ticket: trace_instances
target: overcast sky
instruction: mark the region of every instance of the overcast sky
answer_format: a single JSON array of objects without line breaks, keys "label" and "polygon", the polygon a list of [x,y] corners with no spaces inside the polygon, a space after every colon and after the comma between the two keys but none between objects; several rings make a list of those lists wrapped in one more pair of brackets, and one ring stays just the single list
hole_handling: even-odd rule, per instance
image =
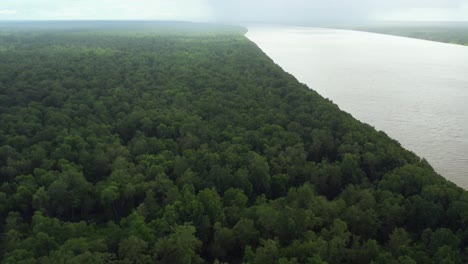
[{"label": "overcast sky", "polygon": [[373,20],[436,21],[468,21],[468,0],[0,0],[0,20],[13,20],[98,19],[112,20],[116,19],[133,20],[179,20],[202,21],[246,22],[318,22],[323,21],[332,22]]}]

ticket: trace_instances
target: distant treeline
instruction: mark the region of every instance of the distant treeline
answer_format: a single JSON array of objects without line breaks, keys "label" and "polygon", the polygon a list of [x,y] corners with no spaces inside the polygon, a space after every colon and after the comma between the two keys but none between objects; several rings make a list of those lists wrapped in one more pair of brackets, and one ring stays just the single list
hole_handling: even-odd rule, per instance
[{"label": "distant treeline", "polygon": [[440,24],[425,25],[423,24],[417,25],[392,25],[370,26],[363,26],[354,28],[354,29],[364,31],[393,35],[402,36],[413,38],[429,40],[462,45],[468,45],[468,23],[444,23]]},{"label": "distant treeline", "polygon": [[110,20],[88,21],[72,21],[69,20],[65,21],[0,21],[0,33],[11,32],[18,32],[34,34],[41,33],[43,34],[48,33],[64,33],[81,32],[105,34],[133,34],[137,33],[140,34],[144,33],[149,34],[186,34],[190,35],[197,34],[245,34],[248,30],[241,26],[225,24],[200,23],[165,21],[153,22],[155,21],[114,21]]},{"label": "distant treeline", "polygon": [[169,29],[138,34],[119,23],[115,29],[82,29],[77,32],[5,29],[0,35],[0,263],[259,263],[408,263],[468,263],[468,193],[435,173],[431,166],[387,136],[360,122],[286,73],[240,32],[211,30],[175,29],[165,24],[154,26]]}]

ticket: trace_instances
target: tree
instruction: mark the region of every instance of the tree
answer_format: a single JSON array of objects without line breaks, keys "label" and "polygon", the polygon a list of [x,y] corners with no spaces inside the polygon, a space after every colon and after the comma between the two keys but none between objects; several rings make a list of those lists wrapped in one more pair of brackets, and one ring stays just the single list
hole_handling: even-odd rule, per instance
[{"label": "tree", "polygon": [[122,261],[122,263],[132,263],[136,264],[143,263],[141,264],[148,263],[152,263],[150,255],[146,254],[148,246],[146,242],[138,237],[134,236],[130,236],[129,238],[122,240],[119,244],[119,257]]},{"label": "tree", "polygon": [[202,243],[196,238],[194,234],[196,230],[193,226],[189,225],[184,225],[175,227],[174,232],[168,236],[159,239],[156,243],[154,248],[156,255],[156,260],[160,263],[172,263],[176,264],[189,263],[201,263],[201,258],[196,254]]},{"label": "tree", "polygon": [[256,153],[252,153],[250,154],[249,177],[249,181],[252,183],[255,193],[259,194],[266,193],[270,191],[271,178],[269,174],[269,166],[266,160],[262,157]]},{"label": "tree", "polygon": [[262,246],[258,248],[257,249],[255,255],[255,264],[259,264],[276,263],[279,257],[279,252],[277,244],[277,242],[273,240],[267,240],[261,242]]},{"label": "tree", "polygon": [[217,192],[213,189],[203,189],[197,196],[198,199],[201,203],[203,207],[203,211],[206,216],[210,219],[210,222],[214,224],[216,221],[222,222],[224,221],[223,206],[221,199],[221,198]]}]

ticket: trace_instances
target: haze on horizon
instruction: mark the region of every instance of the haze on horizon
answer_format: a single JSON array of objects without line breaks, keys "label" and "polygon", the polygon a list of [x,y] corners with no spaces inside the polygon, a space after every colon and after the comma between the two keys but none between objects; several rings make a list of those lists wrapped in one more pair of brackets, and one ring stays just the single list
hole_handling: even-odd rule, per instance
[{"label": "haze on horizon", "polygon": [[337,0],[291,0],[287,1],[271,0],[130,0],[2,0],[0,4],[0,20],[181,20],[211,22],[255,22],[288,23],[384,21],[468,21],[468,0],[378,0],[351,0],[347,1]]}]

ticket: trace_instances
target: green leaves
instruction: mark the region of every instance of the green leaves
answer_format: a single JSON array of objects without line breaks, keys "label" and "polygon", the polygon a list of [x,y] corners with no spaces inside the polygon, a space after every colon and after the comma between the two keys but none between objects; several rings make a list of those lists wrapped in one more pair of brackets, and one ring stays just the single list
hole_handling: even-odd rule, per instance
[{"label": "green leaves", "polygon": [[159,263],[165,263],[169,264],[172,263],[176,264],[193,263],[201,263],[201,260],[197,253],[197,252],[201,245],[201,243],[194,235],[195,231],[195,227],[188,225],[184,225],[175,227],[174,232],[168,236],[160,239],[156,242],[155,246],[155,250],[156,258]]},{"label": "green leaves", "polygon": [[8,43],[8,52],[0,52],[0,212],[2,263],[230,263],[393,263],[468,262],[463,252],[467,243],[468,199],[467,193],[441,178],[430,166],[386,136],[359,122],[286,73],[243,36],[236,34],[163,34],[108,31],[71,33],[64,31],[51,34],[18,32],[0,36],[0,43]]}]

